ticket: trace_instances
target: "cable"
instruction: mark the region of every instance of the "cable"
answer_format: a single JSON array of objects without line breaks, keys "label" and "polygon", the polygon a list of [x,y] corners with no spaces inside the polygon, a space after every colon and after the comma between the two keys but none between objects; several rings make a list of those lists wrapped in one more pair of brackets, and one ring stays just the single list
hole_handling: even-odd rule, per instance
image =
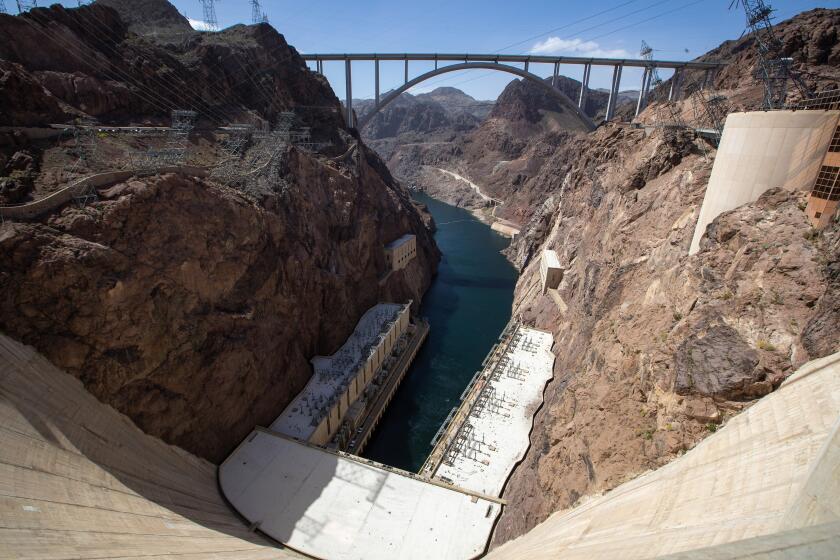
[{"label": "cable", "polygon": [[[94,67],[92,63],[77,53],[81,51],[75,51],[72,43],[63,40],[59,41],[57,37],[49,34],[42,27],[33,22],[28,20],[26,16],[22,16],[22,20],[37,32],[43,35],[50,41],[66,49],[68,53],[72,55],[81,62],[88,66],[93,71],[90,75],[94,76],[103,70],[102,69]],[[137,97],[166,112],[170,112],[174,108],[158,101],[143,94],[142,90],[128,90]]]},{"label": "cable", "polygon": [[638,0],[630,0],[628,1],[613,7],[567,24],[550,30],[530,37],[524,40],[511,44],[496,51],[493,53],[500,53],[513,47],[526,43],[550,33],[562,30],[596,17],[615,10],[630,4]]},{"label": "cable", "polygon": [[[584,42],[590,42],[595,40],[636,26],[673,13],[702,2],[704,0],[695,0],[693,1],[673,9],[650,17],[616,29],[600,35],[586,39]],[[653,7],[661,4],[669,0],[664,0],[650,6],[648,7]],[[644,9],[631,12],[628,16],[645,10]],[[588,31],[601,26],[599,25],[587,29]],[[480,78],[476,77],[467,81],[473,81]],[[616,20],[614,19],[604,23],[610,23]],[[491,75],[486,73],[485,73],[484,77]],[[624,18],[616,18],[620,20]],[[466,82],[458,82],[460,83],[467,83]]]},{"label": "cable", "polygon": [[[536,35],[524,40],[510,45],[494,52],[493,54],[499,53],[512,47],[525,43],[549,33],[568,28],[603,14],[623,7],[635,1],[636,0],[632,0],[608,9],[575,21],[546,32]],[[582,30],[577,31],[577,33],[584,33],[598,28],[613,22],[618,21],[658,6],[670,1],[671,0],[660,0],[654,3],[623,15],[597,24]],[[452,76],[448,76],[440,80],[435,81],[428,85],[452,80],[468,71],[461,71]],[[490,74],[484,72],[485,76]],[[468,80],[472,81],[477,78]]]},{"label": "cable", "polygon": [[[91,24],[91,28],[86,28],[84,24],[81,26],[91,32],[94,28],[106,30],[104,35],[97,33],[97,37],[101,43],[102,50],[106,49],[118,57],[122,58],[122,54],[108,44],[110,39],[115,42],[121,38],[115,34],[111,32],[107,24],[93,13],[93,8],[90,9],[78,10],[79,15],[84,15]],[[192,103],[191,109],[204,114],[210,117],[220,123],[225,122],[230,122],[229,115],[223,109],[216,109],[199,95],[191,96],[192,102],[186,100],[187,104]],[[175,96],[176,101],[182,98],[182,93],[165,82],[155,74],[151,76],[157,83],[160,88],[165,90]],[[196,101],[204,105],[205,109],[201,111],[200,107],[196,106]],[[97,20],[98,24],[91,21],[91,18]],[[177,103],[183,107],[184,104]]]}]

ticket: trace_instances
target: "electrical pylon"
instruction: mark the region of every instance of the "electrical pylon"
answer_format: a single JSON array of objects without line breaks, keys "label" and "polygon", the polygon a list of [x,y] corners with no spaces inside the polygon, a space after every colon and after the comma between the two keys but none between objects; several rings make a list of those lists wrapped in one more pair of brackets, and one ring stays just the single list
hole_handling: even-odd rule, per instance
[{"label": "electrical pylon", "polygon": [[203,9],[203,21],[205,22],[208,31],[218,31],[219,27],[215,9],[215,2],[218,0],[198,0],[201,2]]},{"label": "electrical pylon", "polygon": [[27,12],[33,8],[37,7],[37,0],[17,0],[17,4],[18,12],[21,13]]},{"label": "electrical pylon", "polygon": [[268,23],[268,19],[267,14],[263,12],[259,0],[251,0],[252,12],[252,23],[255,24],[264,23]]},{"label": "electrical pylon", "polygon": [[780,108],[784,107],[787,94],[787,80],[792,80],[799,90],[803,98],[811,97],[807,87],[798,75],[792,69],[793,60],[782,56],[783,52],[783,45],[774,32],[771,20],[773,9],[762,0],[733,0],[732,6],[741,5],[745,10],[747,26],[754,38],[758,54],[758,67],[756,71],[757,77],[763,82],[764,88],[763,108],[768,109]]}]

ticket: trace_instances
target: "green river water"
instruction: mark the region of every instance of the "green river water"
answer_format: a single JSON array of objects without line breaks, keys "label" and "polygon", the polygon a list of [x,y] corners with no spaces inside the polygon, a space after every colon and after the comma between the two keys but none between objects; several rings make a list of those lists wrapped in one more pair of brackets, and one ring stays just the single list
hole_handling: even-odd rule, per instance
[{"label": "green river water", "polygon": [[459,397],[509,320],[517,272],[499,252],[510,243],[463,209],[448,205],[422,194],[414,194],[415,199],[427,205],[437,224],[436,242],[443,254],[437,277],[424,297],[420,313],[430,320],[431,331],[365,450],[362,456],[388,465],[415,472],[420,468],[431,450],[431,440],[451,409],[459,404]]}]

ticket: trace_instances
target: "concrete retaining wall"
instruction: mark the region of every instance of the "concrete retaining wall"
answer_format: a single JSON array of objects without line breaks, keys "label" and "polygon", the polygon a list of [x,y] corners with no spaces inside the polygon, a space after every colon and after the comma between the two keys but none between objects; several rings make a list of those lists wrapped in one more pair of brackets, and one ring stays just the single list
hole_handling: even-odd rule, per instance
[{"label": "concrete retaining wall", "polygon": [[727,118],[724,131],[711,174],[689,252],[694,255],[699,249],[699,243],[709,223],[722,213],[754,201],[767,190],[778,187],[790,190],[811,190],[840,116],[840,111],[810,111],[781,111],[732,113]]},{"label": "concrete retaining wall", "polygon": [[114,171],[92,175],[79,180],[64,188],[36,201],[14,206],[0,206],[0,216],[4,219],[14,219],[21,220],[34,218],[42,214],[53,210],[69,202],[75,197],[80,196],[91,188],[98,189],[128,180],[133,177],[144,177],[161,174],[172,173],[198,177],[207,177],[209,173],[205,169],[189,166],[168,166],[154,169],[119,171]]}]

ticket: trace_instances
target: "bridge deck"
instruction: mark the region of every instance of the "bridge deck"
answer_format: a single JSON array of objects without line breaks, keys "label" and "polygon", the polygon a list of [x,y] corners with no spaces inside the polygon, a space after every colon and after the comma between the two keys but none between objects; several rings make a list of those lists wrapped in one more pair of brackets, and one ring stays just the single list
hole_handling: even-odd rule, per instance
[{"label": "bridge deck", "polygon": [[423,53],[313,53],[301,55],[304,60],[313,61],[441,61],[476,62],[551,63],[605,66],[652,67],[660,68],[709,70],[725,66],[727,62],[719,61],[709,61],[705,62],[689,61],[625,59],[559,56],[481,54]]}]

